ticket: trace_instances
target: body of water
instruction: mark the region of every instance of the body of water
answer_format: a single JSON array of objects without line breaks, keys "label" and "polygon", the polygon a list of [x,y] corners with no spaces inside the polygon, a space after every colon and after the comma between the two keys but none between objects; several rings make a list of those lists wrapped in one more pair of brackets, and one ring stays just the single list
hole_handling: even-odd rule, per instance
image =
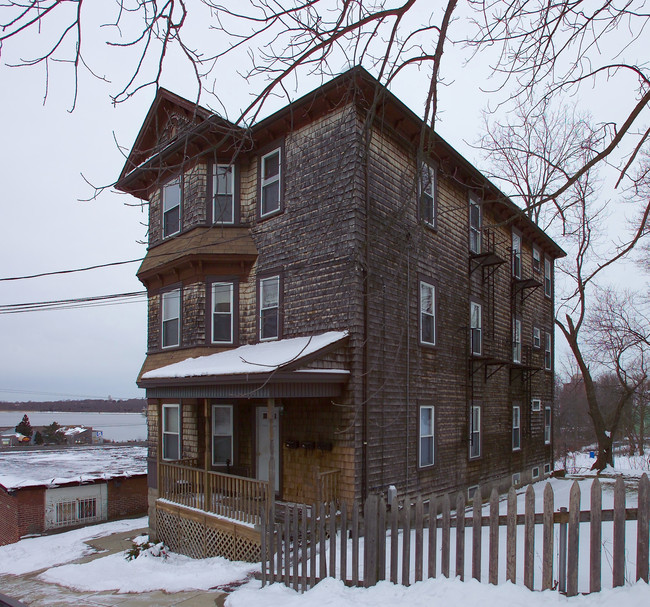
[{"label": "body of water", "polygon": [[145,440],[147,436],[146,416],[142,413],[104,412],[91,412],[25,411],[16,410],[14,411],[0,411],[0,428],[15,427],[21,420],[24,414],[27,414],[32,426],[45,426],[55,422],[63,426],[86,426],[103,432],[103,438],[117,442],[139,440]]}]

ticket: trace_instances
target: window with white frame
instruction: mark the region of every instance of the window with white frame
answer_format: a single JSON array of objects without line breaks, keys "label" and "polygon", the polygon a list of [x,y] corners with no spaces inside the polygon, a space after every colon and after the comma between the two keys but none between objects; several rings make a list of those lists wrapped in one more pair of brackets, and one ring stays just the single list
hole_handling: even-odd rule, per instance
[{"label": "window with white frame", "polygon": [[420,421],[419,432],[420,436],[419,453],[419,466],[424,467],[434,465],[434,406],[420,406]]},{"label": "window with white frame", "polygon": [[469,248],[471,253],[477,254],[481,254],[481,237],[482,217],[480,201],[477,197],[470,195],[469,206]]},{"label": "window with white frame", "polygon": [[540,327],[534,326],[533,329],[533,348],[538,349],[542,348],[541,347],[541,331]]},{"label": "window with white frame", "polygon": [[541,411],[541,399],[537,398],[532,398],[531,401],[531,409],[533,412],[537,412]]},{"label": "window with white frame", "polygon": [[420,163],[419,180],[420,218],[428,225],[435,227],[436,221],[436,172],[434,168],[425,163]]},{"label": "window with white frame", "polygon": [[234,224],[235,195],[235,169],[234,165],[220,164],[213,165],[213,223],[218,224]]},{"label": "window with white frame", "polygon": [[551,465],[550,463],[546,463],[545,465],[544,463],[544,475],[548,475],[551,474]]},{"label": "window with white frame", "polygon": [[181,292],[179,288],[162,293],[162,309],[161,313],[162,319],[162,347],[165,348],[178,346],[180,343],[180,312]]},{"label": "window with white frame", "polygon": [[163,223],[163,239],[180,232],[181,201],[182,197],[182,187],[180,178],[176,178],[163,186],[162,191]]},{"label": "window with white frame", "polygon": [[162,456],[164,460],[179,460],[181,452],[180,445],[180,404],[164,404],[162,410]]},{"label": "window with white frame", "polygon": [[234,316],[233,312],[234,308],[234,286],[232,282],[218,282],[212,284],[211,293],[212,321],[212,335],[211,339],[212,343],[231,344],[233,343]]},{"label": "window with white frame", "polygon": [[233,463],[233,409],[232,405],[212,405],[212,465],[229,465]]},{"label": "window with white frame", "polygon": [[472,405],[470,408],[470,426],[469,430],[470,438],[470,458],[475,458],[480,456],[481,452],[481,409],[480,405]]},{"label": "window with white frame", "polygon": [[540,474],[540,471],[539,467],[533,467],[532,470],[532,479],[538,479]]},{"label": "window with white frame", "polygon": [[470,339],[471,353],[474,355],[482,355],[482,309],[481,305],[475,302],[470,302]]},{"label": "window with white frame", "polygon": [[544,440],[545,444],[551,444],[551,407],[545,407],[544,414]]},{"label": "window with white frame", "polygon": [[517,279],[521,279],[522,275],[522,266],[521,247],[522,245],[521,240],[521,236],[517,231],[512,231],[512,276]]},{"label": "window with white frame", "polygon": [[534,273],[541,273],[541,259],[542,259],[540,250],[537,247],[533,246],[532,251],[532,265]]},{"label": "window with white frame", "polygon": [[279,309],[280,287],[280,279],[278,275],[266,278],[260,279],[259,284],[259,322],[260,340],[269,340],[278,339],[279,335]]},{"label": "window with white frame", "polygon": [[516,473],[512,475],[512,485],[516,487],[520,485],[521,483],[520,477],[520,473]]},{"label": "window with white frame", "polygon": [[552,337],[550,332],[545,332],[545,341],[544,364],[544,368],[547,370],[551,370],[552,366]]},{"label": "window with white frame", "polygon": [[544,262],[544,293],[546,297],[552,297],[552,262],[549,258],[545,257]]},{"label": "window with white frame", "polygon": [[436,340],[435,321],[435,287],[421,280],[420,285],[420,342],[424,344],[435,345]]},{"label": "window with white frame", "polygon": [[264,217],[280,210],[281,206],[281,149],[278,148],[261,157],[261,167],[260,216]]},{"label": "window with white frame", "polygon": [[521,446],[521,423],[520,406],[516,405],[512,407],[512,450],[515,451],[520,450]]},{"label": "window with white frame", "polygon": [[513,363],[521,363],[522,344],[521,341],[521,320],[515,317],[513,320],[513,328],[512,326],[513,334]]}]

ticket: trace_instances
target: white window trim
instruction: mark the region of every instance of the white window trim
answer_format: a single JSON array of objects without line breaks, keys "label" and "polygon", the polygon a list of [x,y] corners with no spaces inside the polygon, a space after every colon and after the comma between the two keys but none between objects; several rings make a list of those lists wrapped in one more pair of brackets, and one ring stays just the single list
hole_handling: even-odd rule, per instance
[{"label": "white window trim", "polygon": [[[480,254],[482,249],[482,210],[480,200],[472,195],[470,195],[469,202],[469,249],[472,254]],[[472,206],[475,206],[478,211],[478,226],[472,226]]]},{"label": "white window trim", "polygon": [[[435,407],[431,405],[420,405],[419,430],[418,455],[418,467],[423,468],[433,466],[435,463]],[[431,434],[423,434],[421,419],[422,421],[422,411],[425,409],[430,410],[431,418]],[[422,460],[422,449],[421,447],[423,438],[431,441],[431,462],[423,463]]]},{"label": "white window trim", "polygon": [[[231,466],[233,462],[234,440],[234,435],[233,428],[234,430],[233,415],[234,411],[232,405],[220,404],[213,404],[211,410],[212,415],[211,440],[212,438],[211,447],[211,460],[213,466],[226,466],[227,462],[223,461],[215,462],[214,443],[214,437],[229,436],[230,438],[230,453],[229,458]],[[230,423],[229,434],[215,434],[214,422],[215,418],[215,411],[218,409],[227,409],[230,413]]]},{"label": "white window trim", "polygon": [[[470,408],[470,434],[469,455],[470,459],[480,458],[482,449],[481,440],[481,405],[472,405]],[[474,426],[474,415],[475,411],[478,415],[478,430]],[[473,453],[474,441],[475,437],[478,441],[477,452]]]},{"label": "white window trim", "polygon": [[[180,346],[181,334],[181,313],[182,301],[180,288],[163,292],[161,296],[161,325],[160,344],[161,348],[171,348]],[[163,341],[164,337],[164,327],[166,322],[178,320],[178,330],[176,343],[164,345]],[[166,318],[166,309],[167,307],[166,302],[172,297],[178,297],[178,316],[174,316]]]},{"label": "white window trim", "polygon": [[[211,328],[211,343],[216,344],[234,344],[234,284],[231,282],[213,282],[211,288],[211,316],[210,320]],[[230,311],[228,314],[230,318],[230,331],[231,339],[227,341],[223,340],[216,340],[214,334],[214,316],[217,315],[225,316],[227,313],[219,312],[215,312],[214,305],[215,307],[215,291],[217,287],[229,287],[230,293]]]},{"label": "white window trim", "polygon": [[[512,406],[512,450],[517,451],[521,450],[521,409],[519,405]],[[515,433],[516,431],[517,440],[515,440]]]},{"label": "white window trim", "polygon": [[[182,211],[181,206],[183,194],[183,187],[181,178],[179,177],[173,179],[164,185],[162,189],[162,225],[161,227],[163,239],[169,238],[181,232],[181,224],[182,220],[181,213]],[[179,212],[178,228],[176,231],[165,234],[165,217],[168,212],[176,208],[178,206]],[[179,203],[167,208],[167,198],[166,193],[168,188],[178,185],[179,191]]]},{"label": "white window trim", "polygon": [[552,262],[550,258],[544,256],[544,293],[546,297],[552,297]]},{"label": "white window trim", "polygon": [[535,412],[537,412],[541,411],[541,399],[537,398],[532,398],[531,401],[531,410]]},{"label": "white window trim", "polygon": [[551,438],[552,416],[551,407],[547,406],[544,410],[544,443],[548,446],[551,442]]},{"label": "white window trim", "polygon": [[514,473],[512,476],[512,485],[516,487],[520,485],[521,485],[521,478],[520,473]]},{"label": "white window trim", "polygon": [[[420,343],[427,345],[436,345],[436,339],[436,291],[435,286],[425,281],[420,281],[419,286],[419,307],[420,313],[419,317],[420,331]],[[423,317],[426,316],[432,318],[433,336],[432,341],[425,340],[423,333],[424,328]],[[431,312],[423,310],[423,306],[424,298],[422,297],[423,289],[430,290],[431,294],[432,311]]]},{"label": "white window trim", "polygon": [[520,364],[522,355],[521,328],[521,320],[515,317],[513,320],[513,324],[512,328],[513,334],[513,345],[512,358],[514,363]]},{"label": "white window trim", "polygon": [[[437,177],[436,169],[432,166],[425,162],[420,162],[419,171],[418,189],[419,195],[420,212],[422,216],[422,221],[427,225],[434,228],[436,227],[436,199]],[[423,199],[425,196],[427,200],[427,215],[430,215],[431,220],[425,219],[423,211]],[[428,178],[429,188],[424,188],[425,178],[425,173],[428,173]]]},{"label": "white window trim", "polygon": [[521,279],[522,275],[522,237],[520,233],[514,230],[512,232],[512,276],[517,279]]},{"label": "white window trim", "polygon": [[536,349],[541,349],[541,328],[537,326],[533,326],[533,348]]},{"label": "white window trim", "polygon": [[[532,252],[532,265],[534,273],[541,273],[542,269],[542,257],[540,249],[533,245]],[[537,260],[537,265],[536,263]]]},{"label": "white window trim", "polygon": [[533,480],[538,479],[539,479],[540,475],[540,468],[537,466],[532,468],[531,475]]},{"label": "white window trim", "polygon": [[549,463],[545,463],[544,466],[544,475],[550,475],[551,473],[551,464]]},{"label": "white window trim", "polygon": [[[280,292],[281,284],[279,275],[262,278],[259,281],[259,337],[260,341],[271,341],[279,339],[280,327]],[[277,330],[275,336],[267,337],[262,337],[262,331],[263,325],[262,316],[262,312],[266,310],[271,310],[276,308],[277,314]],[[272,281],[277,282],[277,288],[278,294],[277,301],[275,306],[263,307],[263,302],[264,300],[263,295],[264,285]]]},{"label": "white window trim", "polygon": [[545,370],[551,370],[552,368],[553,357],[552,354],[552,338],[551,333],[547,331],[545,334],[545,339],[544,362],[544,366]]},{"label": "white window trim", "polygon": [[[162,409],[162,421],[161,425],[162,433],[162,442],[161,449],[162,459],[166,461],[178,461],[165,456],[165,436],[176,436],[178,449],[179,459],[181,459],[181,425],[180,404],[176,403],[177,404],[163,404]],[[178,423],[178,432],[171,432],[165,429],[165,422],[166,416],[165,411],[170,409],[175,409]]]},{"label": "white window trim", "polygon": [[[282,207],[282,190],[281,186],[282,162],[282,151],[281,147],[277,147],[261,157],[260,178],[261,183],[260,190],[260,217],[267,217],[280,211]],[[265,187],[274,183],[278,181],[278,200],[277,207],[264,213],[264,191]],[[270,178],[264,178],[266,159],[276,154],[278,155],[278,173]]]},{"label": "white window trim", "polygon": [[[482,354],[482,305],[476,302],[470,302],[470,344],[471,354],[479,356]],[[476,333],[478,336],[478,347],[476,349],[474,337]],[[478,309],[478,314],[476,317],[478,326],[475,326],[475,316],[474,311]]]},{"label": "white window trim", "polygon": [[[214,224],[221,225],[234,225],[235,207],[235,165],[231,164],[215,164],[213,167],[213,172],[212,209],[212,220]],[[230,168],[230,182],[231,216],[228,220],[216,220],[216,203],[218,195],[228,195],[226,194],[220,194],[217,190],[217,173],[220,168]]]}]

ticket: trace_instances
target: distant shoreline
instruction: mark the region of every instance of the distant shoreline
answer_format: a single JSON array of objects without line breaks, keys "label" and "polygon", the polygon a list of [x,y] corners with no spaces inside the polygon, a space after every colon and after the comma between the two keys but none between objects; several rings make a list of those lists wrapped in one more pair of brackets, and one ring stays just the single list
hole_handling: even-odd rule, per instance
[{"label": "distant shoreline", "polygon": [[135,399],[115,400],[93,400],[89,399],[85,400],[45,401],[10,402],[0,401],[0,411],[13,412],[27,412],[31,411],[46,412],[80,412],[135,413],[141,413],[146,407],[146,399]]}]

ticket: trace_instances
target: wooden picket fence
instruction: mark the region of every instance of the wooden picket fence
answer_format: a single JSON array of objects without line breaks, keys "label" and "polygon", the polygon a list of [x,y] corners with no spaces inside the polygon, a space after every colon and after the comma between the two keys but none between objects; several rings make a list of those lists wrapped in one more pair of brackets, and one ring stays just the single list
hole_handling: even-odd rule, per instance
[{"label": "wooden picket fence", "polygon": [[[368,587],[383,579],[407,585],[425,578],[454,575],[463,580],[468,573],[477,580],[496,584],[505,580],[523,584],[530,589],[556,589],[571,597],[579,592],[579,564],[588,561],[580,558],[580,528],[588,529],[588,559],[589,565],[588,588],[584,579],[580,592],[596,592],[601,590],[603,550],[603,525],[611,523],[613,543],[605,547],[605,556],[612,568],[612,586],[620,586],[632,579],[649,581],[649,558],[650,483],[645,473],[638,483],[638,508],[626,508],[625,483],[619,476],[614,485],[614,509],[602,510],[602,486],[597,478],[591,484],[591,510],[580,510],[580,487],[575,480],[571,487],[568,508],[555,509],[553,488],[547,483],[543,495],[543,512],[535,513],[535,493],[532,485],[526,489],[524,513],[517,513],[517,496],[513,487],[508,493],[506,515],[499,513],[499,495],[493,489],[484,515],[481,499],[474,499],[471,512],[466,510],[465,492],[458,494],[453,512],[448,494],[439,499],[435,496],[386,504],[382,497],[372,496],[365,501],[363,512],[355,505],[349,513],[344,502],[338,510],[334,503],[305,506],[286,506],[279,522],[273,506],[262,523],[262,584],[279,582],[302,592],[328,576],[343,580],[346,585]],[[636,573],[628,560],[634,553]],[[535,580],[535,571],[542,576]]]}]

